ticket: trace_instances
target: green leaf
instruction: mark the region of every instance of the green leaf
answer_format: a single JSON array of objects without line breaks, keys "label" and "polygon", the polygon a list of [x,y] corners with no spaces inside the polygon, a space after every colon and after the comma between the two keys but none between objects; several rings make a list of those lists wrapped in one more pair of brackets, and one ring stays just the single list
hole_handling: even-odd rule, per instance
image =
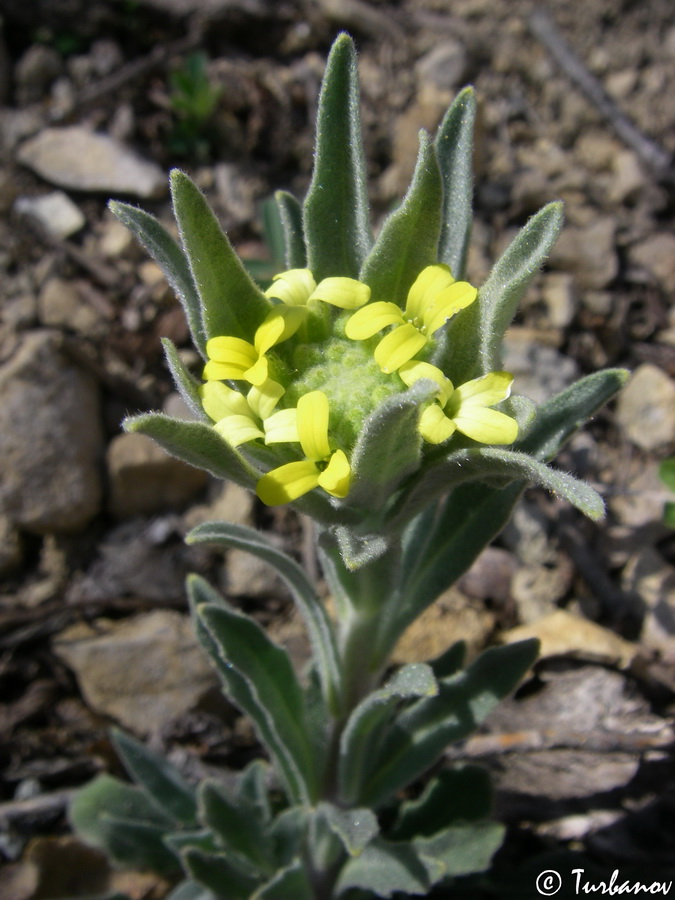
[{"label": "green leaf", "polygon": [[252,341],[256,328],[260,325],[270,308],[270,304],[246,272],[200,190],[184,172],[174,169],[171,174],[171,183],[174,211],[184,249],[190,264],[190,270],[201,299],[206,339],[218,336],[233,336]]},{"label": "green leaf", "polygon": [[530,454],[542,460],[548,460],[555,456],[567,439],[571,435],[600,408],[620,390],[627,380],[629,373],[622,369],[609,369],[589,375],[583,378],[539,406],[533,424],[523,437],[516,442],[515,449]]},{"label": "green leaf", "polygon": [[371,287],[373,301],[386,300],[405,305],[409,289],[423,268],[437,262],[437,249],[441,228],[442,182],[434,145],[426,132],[420,131],[420,147],[413,180],[401,206],[387,217],[372,250],[364,263],[359,279]]},{"label": "green leaf", "polygon": [[288,269],[307,267],[307,259],[303,227],[302,212],[302,207],[298,200],[288,192],[279,190],[275,192],[274,197],[283,229],[284,239],[284,256],[285,264]]},{"label": "green leaf", "polygon": [[420,700],[402,711],[391,726],[371,767],[372,775],[361,794],[360,803],[376,808],[425,772],[439,757],[450,743],[463,739],[473,732],[493,709],[518,683],[537,657],[538,643],[535,639],[486,650],[462,674],[439,682],[439,692],[436,697]]},{"label": "green leaf", "polygon": [[198,619],[210,638],[209,650],[215,657],[229,693],[236,703],[245,703],[244,708],[258,725],[263,739],[276,757],[291,799],[309,803],[316,793],[316,774],[311,746],[304,719],[304,698],[286,651],[272,642],[256,622],[231,608],[219,597],[215,604],[212,598],[213,592],[202,579],[192,575],[187,584],[194,600]]},{"label": "green leaf", "polygon": [[126,418],[122,425],[127,432],[144,434],[154,440],[168,452],[191,465],[205,470],[216,477],[230,480],[251,490],[255,488],[259,475],[241,455],[234,449],[209,425],[203,422],[180,420],[161,413],[148,413]]},{"label": "green leaf", "polygon": [[457,281],[463,278],[471,230],[473,182],[473,134],[476,111],[476,101],[474,89],[466,86],[458,95],[446,114],[437,132],[435,143],[443,184],[443,201],[442,224],[438,256],[439,261],[448,265]]},{"label": "green leaf", "polygon": [[487,280],[480,289],[476,301],[451,320],[446,327],[446,334],[434,356],[434,361],[448,376],[454,384],[461,384],[480,375],[501,369],[501,351],[504,333],[511,322],[528,285],[543,263],[557,237],[563,222],[561,203],[550,203],[529,220],[493,267]]},{"label": "green leaf", "polygon": [[272,817],[269,799],[268,785],[270,766],[266,761],[259,759],[254,759],[239,775],[236,786],[236,796],[254,810],[253,815],[266,826],[271,823]]},{"label": "green leaf", "polygon": [[260,888],[251,896],[250,900],[314,900],[315,896],[305,868],[300,861],[296,861],[287,867],[278,871],[272,879]]},{"label": "green leaf", "polygon": [[191,880],[185,880],[178,885],[166,896],[165,900],[218,900],[215,894],[202,886]]},{"label": "green leaf", "polygon": [[672,491],[675,491],[675,457],[671,457],[662,461],[659,466],[659,477],[663,484]]},{"label": "green leaf", "polygon": [[313,586],[299,565],[286,554],[272,545],[260,532],[247,527],[221,522],[210,522],[196,527],[186,537],[187,544],[213,542],[243,550],[273,566],[289,587],[307,628],[322,684],[323,693],[329,706],[334,712],[339,708],[341,689],[341,672],[333,627],[324,607]]},{"label": "green leaf", "polygon": [[462,876],[485,871],[489,866],[493,856],[503,843],[505,829],[502,825],[491,822],[449,827],[441,832],[432,836],[414,839],[413,843],[421,859],[428,864],[432,863],[444,868],[443,879]]},{"label": "green leaf", "polygon": [[105,851],[116,864],[150,870],[163,874],[172,873],[178,868],[178,861],[174,854],[163,844],[163,838],[174,826],[173,820],[162,814],[140,789],[128,785],[111,776],[101,775],[76,794],[70,808],[69,817],[75,831],[89,844]]},{"label": "green leaf", "polygon": [[167,364],[182,399],[199,421],[210,422],[209,418],[204,411],[198,389],[202,382],[196,380],[183,364],[177,349],[171,340],[167,338],[161,338]]},{"label": "green leaf", "polygon": [[675,528],[675,502],[667,501],[664,505],[663,520],[665,525],[671,528]]},{"label": "green leaf", "polygon": [[125,767],[134,780],[161,812],[178,822],[190,826],[196,824],[197,803],[195,791],[185,780],[175,767],[162,757],[119,729],[113,729],[112,734],[113,743]]},{"label": "green leaf", "polygon": [[275,196],[266,197],[261,206],[261,215],[264,240],[272,259],[274,270],[283,269],[285,257],[285,231],[282,219],[281,208]]},{"label": "green leaf", "polygon": [[443,874],[443,868],[439,865],[422,860],[415,846],[410,843],[392,843],[376,837],[364,850],[360,856],[349,859],[343,868],[337,881],[336,892],[338,894],[350,889],[358,888],[372,893],[379,897],[389,898],[398,893],[415,896],[426,895],[432,886]]},{"label": "green leaf", "polygon": [[160,268],[182,304],[188,322],[193,342],[205,359],[206,357],[205,345],[206,341],[200,297],[195,285],[187,258],[178,244],[160,222],[145,211],[117,201],[110,201],[109,206],[110,210],[126,227],[130,229],[147,250]]},{"label": "green leaf", "polygon": [[280,813],[274,821],[270,829],[270,835],[274,844],[274,858],[279,866],[283,868],[290,866],[302,851],[307,831],[307,825],[309,813],[307,806],[293,806]]},{"label": "green leaf", "polygon": [[372,810],[365,808],[358,808],[344,809],[325,802],[318,805],[317,813],[324,817],[331,831],[338,836],[346,852],[353,857],[359,856],[367,845],[379,832],[379,825],[376,817]]},{"label": "green leaf", "polygon": [[224,786],[213,779],[208,779],[200,784],[199,792],[200,818],[215,834],[226,852],[235,859],[239,858],[247,864],[262,873],[269,873],[274,870],[271,858],[271,840],[265,832],[265,822],[259,817],[259,811],[254,804],[246,802],[241,796],[231,795]]},{"label": "green leaf", "polygon": [[385,726],[391,719],[401,700],[434,696],[438,691],[438,685],[430,667],[423,663],[402,666],[385,686],[367,696],[352,712],[341,735],[338,771],[338,781],[341,800],[348,805],[360,803],[363,785],[372,773],[372,767],[386,732]]},{"label": "green leaf", "polygon": [[359,106],[359,90],[356,52],[352,39],[343,32],[334,42],[329,56],[319,99],[314,170],[304,206],[304,232],[307,244],[308,264],[317,282],[331,276],[358,277],[361,266],[371,246],[365,164],[362,142]]},{"label": "green leaf", "polygon": [[448,769],[444,769],[427,784],[422,794],[416,799],[403,802],[400,807],[398,818],[389,836],[397,840],[411,839],[418,836],[430,836],[445,829],[451,824],[463,821],[473,821],[486,818],[490,814],[492,803],[492,788],[489,774],[484,768],[473,765],[466,765]]},{"label": "green leaf", "polygon": [[220,900],[249,900],[252,892],[258,884],[258,879],[241,870],[226,853],[217,854],[209,853],[193,848],[189,848],[183,852],[184,866],[191,878],[204,887],[214,892]]}]

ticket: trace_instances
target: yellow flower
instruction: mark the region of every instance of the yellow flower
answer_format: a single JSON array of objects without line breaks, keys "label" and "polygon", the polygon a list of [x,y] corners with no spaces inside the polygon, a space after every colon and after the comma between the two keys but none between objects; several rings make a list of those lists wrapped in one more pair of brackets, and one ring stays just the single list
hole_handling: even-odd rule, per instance
[{"label": "yellow flower", "polygon": [[214,422],[214,429],[234,447],[252,440],[266,437],[262,428],[264,420],[269,418],[284,391],[280,385],[270,379],[259,387],[253,386],[246,396],[218,381],[210,381],[200,387],[199,391],[205,412]]},{"label": "yellow flower", "polygon": [[291,269],[274,276],[273,283],[265,292],[268,297],[280,300],[285,304],[292,307],[310,307],[320,301],[344,309],[356,309],[369,301],[371,291],[368,286],[354,279],[346,277],[333,277],[325,278],[317,285],[310,269]]},{"label": "yellow flower", "polygon": [[379,301],[364,307],[352,315],[346,325],[347,338],[364,341],[390,325],[396,325],[394,329],[384,336],[375,349],[375,359],[384,373],[392,373],[414,357],[428,342],[431,338],[455,313],[471,304],[476,298],[477,290],[467,282],[455,281],[447,265],[437,264],[424,268],[409,290],[404,312],[393,302]]},{"label": "yellow flower", "polygon": [[333,496],[340,498],[345,497],[349,490],[351,478],[351,467],[344,452],[339,449],[331,452],[328,434],[329,414],[328,397],[322,391],[314,391],[301,396],[295,409],[283,410],[266,420],[267,442],[288,441],[299,441],[306,459],[285,464],[267,473],[257,483],[256,494],[268,506],[280,505],[296,499],[318,486]]},{"label": "yellow flower", "polygon": [[253,345],[241,338],[226,336],[218,336],[207,341],[206,349],[209,360],[204,367],[203,376],[205,381],[244,380],[260,388],[268,379],[268,361],[265,354],[274,346],[286,340],[294,334],[302,323],[304,316],[301,311],[290,308],[272,309],[255,333]]},{"label": "yellow flower", "polygon": [[490,408],[510,395],[513,376],[506,372],[493,372],[467,382],[455,389],[440,369],[430,364],[419,361],[412,361],[403,365],[399,371],[400,378],[409,386],[421,379],[429,379],[435,382],[439,387],[437,399],[421,413],[419,429],[423,439],[432,444],[442,444],[457,430],[473,440],[487,444],[510,444],[516,439],[518,432],[517,421],[501,412]]}]

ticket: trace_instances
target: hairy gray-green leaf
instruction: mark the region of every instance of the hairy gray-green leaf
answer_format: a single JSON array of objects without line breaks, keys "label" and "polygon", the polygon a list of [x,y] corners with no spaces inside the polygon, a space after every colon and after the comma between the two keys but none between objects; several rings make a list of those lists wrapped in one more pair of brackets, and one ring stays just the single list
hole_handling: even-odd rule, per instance
[{"label": "hairy gray-green leaf", "polygon": [[449,265],[454,276],[458,281],[463,278],[471,230],[473,182],[473,133],[476,110],[476,101],[474,89],[466,86],[458,95],[448,110],[437,132],[435,143],[443,184],[443,200],[442,223],[438,254],[439,261]]},{"label": "hairy gray-green leaf", "polygon": [[305,723],[303,694],[285,650],[273,643],[255,621],[228,607],[222,601],[217,605],[210,603],[198,605],[197,614],[210,636],[222,662],[244,679],[259,708],[284,751],[284,770],[290,779],[291,797],[307,802],[314,798],[317,790],[315,764]]},{"label": "hairy gray-green leaf", "polygon": [[471,874],[484,871],[489,867],[492,858],[503,842],[505,831],[504,826],[491,822],[453,826],[435,835],[415,839],[413,843],[421,859],[428,864],[436,864],[444,868],[443,879]]},{"label": "hairy gray-green leaf", "polygon": [[171,174],[171,183],[174,211],[184,249],[189,261],[191,273],[201,299],[206,339],[218,336],[234,336],[252,342],[255,331],[272,307],[245,270],[200,190],[185,173],[174,169]]},{"label": "hairy gray-green leaf", "polygon": [[191,880],[185,880],[178,885],[166,896],[165,900],[219,900],[214,893],[196,882]]},{"label": "hairy gray-green leaf", "polygon": [[338,894],[350,889],[358,888],[376,896],[388,898],[399,893],[411,896],[426,895],[434,883],[444,875],[444,868],[440,865],[420,858],[419,853],[413,844],[407,842],[393,843],[376,837],[364,850],[360,856],[349,859],[343,868],[337,881],[336,890]]},{"label": "hairy gray-green leaf", "polygon": [[290,269],[307,267],[307,256],[304,235],[302,213],[302,207],[298,200],[291,194],[285,191],[279,190],[274,195],[282,225],[284,234],[284,255],[286,267]]},{"label": "hairy gray-green leaf", "polygon": [[249,865],[263,873],[270,874],[274,869],[271,854],[272,849],[271,840],[265,830],[265,822],[260,819],[258,811],[254,805],[246,802],[242,797],[234,796],[227,792],[224,786],[212,779],[208,779],[201,783],[199,790],[200,818],[214,833],[226,852],[245,860]]},{"label": "hairy gray-green leaf", "polygon": [[129,228],[148,251],[162,271],[168,282],[175,292],[185,312],[193,341],[202,356],[206,358],[205,346],[207,337],[204,327],[200,297],[194,282],[188,261],[181,248],[160,222],[147,212],[119,201],[110,201],[109,206],[110,210],[125,226]]},{"label": "hairy gray-green leaf", "polygon": [[441,340],[433,361],[448,375],[453,384],[461,384],[477,376],[502,369],[501,352],[504,333],[511,322],[528,285],[545,260],[562,226],[563,216],[561,203],[550,203],[528,221],[493,267],[487,280],[480,288],[477,299],[447,323],[445,337]]},{"label": "hairy gray-green leaf", "polygon": [[326,277],[339,276],[358,278],[359,272],[372,243],[369,220],[365,162],[362,141],[359,102],[359,89],[356,53],[352,39],[343,33],[334,42],[327,63],[318,108],[314,171],[304,206],[304,232],[307,245],[308,264],[317,282]]},{"label": "hairy gray-green leaf", "polygon": [[310,883],[306,869],[300,861],[296,861],[287,867],[278,871],[272,879],[262,886],[252,894],[250,900],[314,900],[315,894]]},{"label": "hairy gray-green leaf", "polygon": [[336,644],[332,624],[314,588],[300,566],[286,554],[272,545],[261,533],[248,527],[221,522],[209,522],[196,527],[186,537],[187,544],[213,542],[245,551],[273,566],[289,587],[308,630],[326,701],[334,712],[339,708],[341,675]]},{"label": "hairy gray-green leaf", "polygon": [[338,780],[342,802],[353,805],[360,802],[360,793],[364,783],[372,773],[372,766],[385,734],[385,725],[392,717],[399,702],[405,699],[433,696],[438,693],[438,685],[430,667],[423,663],[407,665],[398,670],[385,686],[367,696],[352,712],[341,735]]},{"label": "hairy gray-green leaf", "polygon": [[329,827],[339,838],[346,852],[352,857],[359,856],[367,845],[379,832],[379,825],[376,817],[372,810],[365,808],[355,808],[345,809],[338,807],[333,804],[324,802],[318,805],[318,813],[324,817]]},{"label": "hairy gray-green leaf", "polygon": [[404,308],[409,289],[421,270],[437,262],[437,249],[441,227],[441,207],[443,199],[441,176],[434,146],[428,135],[423,130],[420,134],[420,148],[412,182],[401,206],[387,217],[373,247],[362,268],[359,279],[371,287],[371,301],[391,301]]},{"label": "hairy gray-green leaf", "polygon": [[532,640],[487,650],[461,674],[439,682],[439,694],[435,697],[419,700],[401,712],[388,730],[371,768],[372,776],[361,792],[360,803],[376,808],[402,788],[421,775],[437,760],[449,743],[463,739],[476,729],[489,713],[518,683],[535,659],[538,651],[538,641]]},{"label": "hairy gray-green leaf", "polygon": [[225,897],[229,900],[248,900],[260,880],[246,872],[242,871],[226,853],[205,853],[195,848],[189,848],[182,853],[185,868],[190,876],[201,885],[215,893],[217,897]]},{"label": "hairy gray-green leaf", "polygon": [[125,419],[123,425],[125,430],[132,433],[141,433],[153,439],[168,452],[191,465],[205,470],[216,477],[230,480],[242,486],[253,490],[260,474],[209,425],[203,422],[180,420],[161,413],[145,413]]},{"label": "hairy gray-green leaf", "polygon": [[196,824],[197,807],[195,790],[189,785],[175,767],[170,764],[163,756],[153,751],[119,729],[113,729],[112,736],[113,742],[128,772],[149,798],[161,811],[178,822],[188,826]]},{"label": "hairy gray-green leaf", "polygon": [[180,395],[182,399],[199,421],[210,422],[209,418],[204,410],[199,393],[200,382],[195,379],[187,369],[181,359],[177,349],[169,338],[162,338],[162,343],[165,353],[166,361]]}]

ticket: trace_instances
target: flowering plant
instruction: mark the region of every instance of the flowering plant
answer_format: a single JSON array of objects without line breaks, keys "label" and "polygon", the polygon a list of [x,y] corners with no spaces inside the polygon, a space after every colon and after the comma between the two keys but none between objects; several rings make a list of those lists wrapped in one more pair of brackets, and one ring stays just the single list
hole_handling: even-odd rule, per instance
[{"label": "flowering plant", "polygon": [[513,377],[501,369],[501,340],[527,285],[545,258],[561,226],[561,205],[550,204],[528,222],[478,290],[463,278],[471,223],[473,91],[465,88],[451,106],[434,140],[422,132],[416,170],[407,195],[373,239],[369,222],[358,106],[357,60],[351,39],[342,34],[331,49],[320,98],[314,174],[303,206],[284,191],[275,195],[285,233],[287,267],[263,293],[248,276],[197,187],[180,170],[171,173],[172,194],[180,245],[151,215],[117,202],[112,210],[138,236],[165,272],[184,305],[195,345],[205,361],[198,377],[188,372],[171,342],[164,341],[170,372],[196,419],[184,422],[155,412],[128,418],[124,428],[149,435],[180,459],[249,488],[268,506],[288,503],[316,522],[316,548],[335,609],[331,615],[302,568],[256,530],[223,522],[205,523],[189,533],[186,540],[244,549],[275,567],[291,589],[312,641],[312,664],[301,679],[284,650],[198,576],[189,577],[188,590],[199,640],[210,654],[229,696],[252,720],[272,765],[256,760],[231,783],[211,778],[194,789],[162,758],[118,731],[115,743],[136,787],[103,775],[80,793],[71,810],[76,830],[119,862],[182,876],[170,900],[301,900],[426,895],[434,885],[486,868],[502,839],[502,826],[489,820],[489,785],[484,771],[472,766],[442,767],[420,788],[420,780],[441,758],[448,743],[466,738],[516,685],[536,658],[536,641],[489,649],[463,669],[464,647],[454,644],[438,658],[388,671],[392,649],[409,624],[463,573],[504,525],[526,484],[536,483],[559,494],[594,519],[603,516],[603,501],[590,486],[546,465],[577,427],[616,392],[625,378],[619,369],[592,374],[539,407],[511,393]]}]

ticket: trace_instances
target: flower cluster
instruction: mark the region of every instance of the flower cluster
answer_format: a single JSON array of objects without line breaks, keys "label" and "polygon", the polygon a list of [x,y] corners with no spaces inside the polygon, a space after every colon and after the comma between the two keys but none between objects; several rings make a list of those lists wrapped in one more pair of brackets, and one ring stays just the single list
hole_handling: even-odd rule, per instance
[{"label": "flower cluster", "polygon": [[[389,390],[399,391],[423,378],[436,386],[435,398],[422,410],[419,426],[421,437],[430,444],[444,443],[457,431],[480,443],[509,444],[516,439],[518,427],[514,419],[492,407],[509,396],[513,377],[507,372],[492,372],[456,388],[440,369],[417,357],[452,316],[475,301],[477,290],[466,281],[455,281],[448,266],[439,264],[424,268],[410,288],[404,310],[391,301],[370,302],[370,287],[350,277],[329,277],[317,283],[309,269],[291,269],[276,276],[266,295],[273,305],[249,342],[239,337],[217,336],[206,342],[207,356],[200,393],[204,410],[214,423],[214,428],[234,447],[252,441],[263,441],[265,445],[299,445],[304,459],[294,458],[261,476],[256,493],[268,506],[291,502],[317,486],[338,499],[348,495],[352,475],[348,454],[355,440],[349,426],[350,386],[355,378],[367,384],[373,370]],[[330,356],[344,353],[345,341],[361,350],[350,366],[338,364],[331,374]],[[326,305],[343,312],[332,322]],[[224,382],[240,383],[235,389]]]}]

